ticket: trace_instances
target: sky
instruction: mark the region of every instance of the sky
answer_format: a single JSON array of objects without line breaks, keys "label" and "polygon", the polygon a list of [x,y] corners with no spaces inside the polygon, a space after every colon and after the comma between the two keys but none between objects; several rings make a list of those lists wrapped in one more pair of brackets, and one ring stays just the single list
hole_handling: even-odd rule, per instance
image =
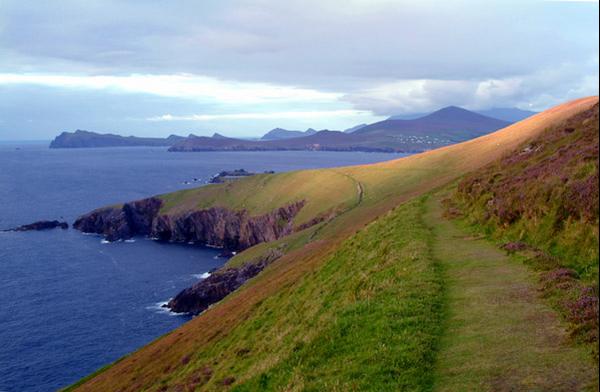
[{"label": "sky", "polygon": [[82,129],[126,135],[153,136],[220,133],[234,137],[254,137],[276,127],[291,129],[342,129],[396,115],[427,112],[451,105],[477,110],[495,107],[514,107],[538,111],[574,98],[598,94],[599,41],[598,34],[598,1],[556,0],[485,1],[323,0],[206,0],[65,0],[43,1],[0,0],[0,140],[48,140],[63,131]]}]

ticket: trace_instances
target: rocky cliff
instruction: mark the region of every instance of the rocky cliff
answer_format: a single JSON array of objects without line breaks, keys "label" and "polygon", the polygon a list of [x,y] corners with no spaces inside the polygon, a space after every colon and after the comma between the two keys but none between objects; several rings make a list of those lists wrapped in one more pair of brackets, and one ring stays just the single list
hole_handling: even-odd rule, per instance
[{"label": "rocky cliff", "polygon": [[221,207],[212,207],[207,209],[184,212],[176,215],[159,214],[163,202],[160,198],[153,197],[118,206],[99,209],[78,218],[72,226],[82,232],[102,234],[107,240],[112,241],[130,238],[135,235],[147,235],[163,241],[178,242],[192,242],[239,251],[259,243],[274,240],[291,233],[293,229],[293,219],[304,205],[304,201],[294,202],[263,215],[251,216],[246,210],[234,211]]},{"label": "rocky cliff", "polygon": [[153,222],[158,215],[162,202],[160,199],[154,197],[128,203],[117,207],[107,207],[95,210],[78,218],[72,226],[76,229],[88,233],[94,233],[104,235],[107,240],[113,241],[131,238],[135,235],[150,235]]},{"label": "rocky cliff", "polygon": [[271,263],[283,255],[282,252],[276,249],[272,249],[258,259],[245,264],[238,268],[221,268],[207,278],[198,282],[192,286],[183,290],[165,306],[173,312],[199,314],[213,304],[219,301],[229,294],[237,289],[249,279],[255,276]]}]

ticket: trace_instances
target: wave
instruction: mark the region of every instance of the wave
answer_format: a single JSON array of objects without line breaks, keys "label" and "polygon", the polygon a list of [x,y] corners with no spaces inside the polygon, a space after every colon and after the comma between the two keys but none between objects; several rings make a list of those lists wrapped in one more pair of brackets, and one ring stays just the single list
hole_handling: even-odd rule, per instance
[{"label": "wave", "polygon": [[208,278],[211,274],[209,272],[205,272],[201,274],[193,274],[192,276],[198,279],[204,279]]},{"label": "wave", "polygon": [[173,312],[168,308],[163,305],[167,305],[169,301],[162,301],[146,307],[144,308],[151,311],[153,311],[158,314],[163,314],[176,317],[181,316],[187,316],[187,314],[185,313],[177,313]]}]

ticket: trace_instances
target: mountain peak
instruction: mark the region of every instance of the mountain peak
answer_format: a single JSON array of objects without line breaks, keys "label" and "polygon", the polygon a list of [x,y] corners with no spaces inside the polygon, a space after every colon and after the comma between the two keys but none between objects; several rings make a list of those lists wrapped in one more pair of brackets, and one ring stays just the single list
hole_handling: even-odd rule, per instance
[{"label": "mountain peak", "polygon": [[456,106],[447,106],[431,113],[429,115],[422,117],[422,119],[445,120],[443,121],[452,120],[463,120],[484,119],[488,117],[472,111]]},{"label": "mountain peak", "polygon": [[223,135],[222,135],[219,133],[215,132],[214,134],[213,132],[212,138],[217,139],[227,139],[227,137]]}]

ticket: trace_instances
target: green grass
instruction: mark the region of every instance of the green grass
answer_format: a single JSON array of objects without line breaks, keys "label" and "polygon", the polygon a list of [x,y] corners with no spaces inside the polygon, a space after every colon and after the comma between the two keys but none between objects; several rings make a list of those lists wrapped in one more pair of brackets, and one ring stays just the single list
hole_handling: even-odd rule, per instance
[{"label": "green grass", "polygon": [[[432,382],[431,371],[442,324],[443,294],[441,272],[431,256],[428,243],[429,231],[422,223],[423,199],[402,206],[345,242],[337,253],[325,263],[324,267],[296,290],[297,301],[308,306],[317,306],[309,320],[297,320],[289,326],[299,325],[292,334],[297,338],[289,341],[292,346],[285,357],[270,369],[260,372],[236,387],[235,391],[278,390],[287,388],[318,391],[323,390],[421,390],[429,388]],[[274,305],[286,299],[276,297],[272,299]],[[265,324],[257,320],[256,326]]]}]

